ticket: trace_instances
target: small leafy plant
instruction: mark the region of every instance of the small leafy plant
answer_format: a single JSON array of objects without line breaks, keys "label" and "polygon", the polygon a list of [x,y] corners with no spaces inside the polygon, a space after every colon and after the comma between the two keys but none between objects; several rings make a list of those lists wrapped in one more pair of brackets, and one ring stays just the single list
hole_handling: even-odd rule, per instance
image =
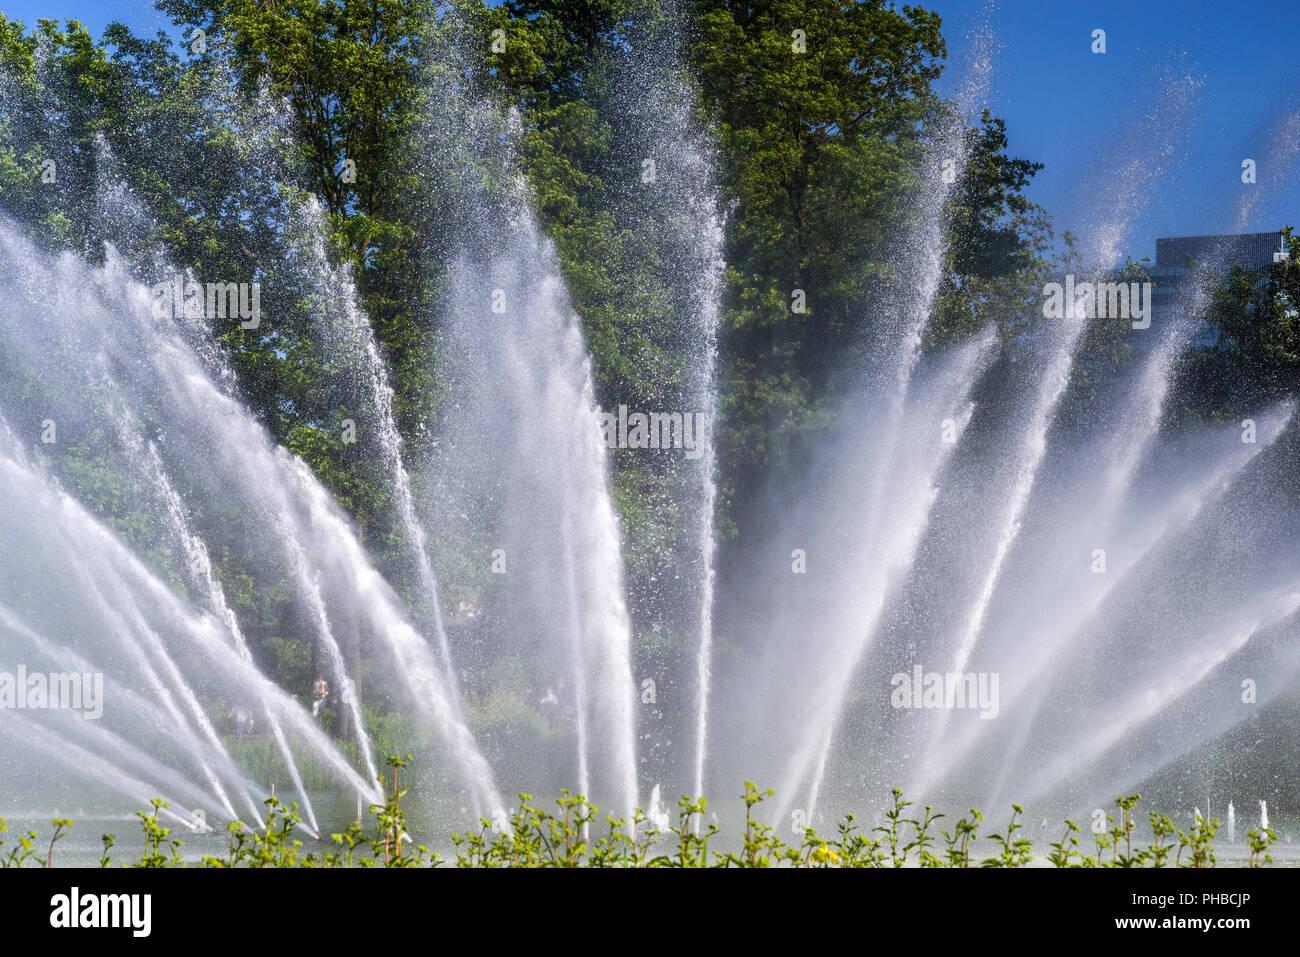
[{"label": "small leafy plant", "polygon": [[[628,818],[601,817],[598,808],[582,795],[562,791],[552,812],[536,805],[531,794],[521,794],[518,807],[481,820],[476,831],[450,836],[457,868],[671,867],[938,868],[969,868],[976,859],[975,845],[982,840],[992,843],[995,854],[977,860],[981,868],[1019,868],[1034,863],[1033,843],[1023,832],[1023,808],[1015,803],[1005,829],[982,838],[983,813],[973,807],[949,831],[936,831],[944,816],[926,804],[919,818],[907,811],[915,805],[896,787],[881,822],[865,836],[852,813],[844,816],[829,839],[804,826],[797,844],[788,843],[757,816],[757,808],[775,792],[746,781],[740,798],[745,807],[745,827],[738,846],[726,851],[711,848],[720,827],[706,817],[709,806],[705,797],[681,796],[676,825],[660,832],[640,808]],[[412,758],[391,756],[383,803],[371,805],[372,828],[368,834],[359,819],[342,832],[330,834],[328,850],[304,853],[298,806],[269,797],[265,825],[256,829],[238,821],[227,825],[228,845],[224,856],[203,856],[197,866],[219,868],[437,867],[444,859],[411,838],[403,800],[409,792],[400,779]],[[1170,866],[1199,868],[1217,866],[1213,843],[1219,824],[1197,815],[1190,833],[1177,828],[1168,816],[1150,811],[1151,844],[1135,848],[1135,809],[1142,798],[1135,794],[1116,799],[1120,818],[1098,812],[1095,856],[1082,853],[1079,824],[1067,819],[1061,839],[1051,845],[1045,862],[1061,868]],[[150,811],[137,812],[143,839],[143,854],[129,867],[184,868],[183,845],[158,818],[170,805],[156,798]],[[53,866],[56,846],[74,822],[57,818],[42,857],[35,831],[24,832],[7,851],[0,836],[0,867]],[[1248,832],[1249,867],[1272,863],[1269,849],[1277,840],[1272,829],[1264,828]],[[105,833],[99,867],[111,867],[116,837]],[[0,834],[9,832],[7,823],[0,818]]]}]

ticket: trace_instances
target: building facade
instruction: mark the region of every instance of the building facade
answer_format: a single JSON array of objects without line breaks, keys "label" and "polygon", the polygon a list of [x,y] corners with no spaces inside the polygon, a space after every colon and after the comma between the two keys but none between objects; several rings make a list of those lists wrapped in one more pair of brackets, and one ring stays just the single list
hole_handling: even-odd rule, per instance
[{"label": "building facade", "polygon": [[[1281,232],[1255,233],[1161,238],[1156,239],[1156,263],[1148,271],[1155,287],[1152,296],[1152,322],[1149,330],[1135,331],[1129,342],[1137,349],[1148,348],[1161,338],[1161,333],[1180,310],[1196,310],[1202,305],[1196,301],[1204,293],[1196,287],[1196,266],[1224,273],[1234,264],[1255,268],[1266,266],[1286,256]],[[1201,322],[1202,328],[1197,334],[1197,344],[1212,344],[1214,332],[1207,323]]]}]

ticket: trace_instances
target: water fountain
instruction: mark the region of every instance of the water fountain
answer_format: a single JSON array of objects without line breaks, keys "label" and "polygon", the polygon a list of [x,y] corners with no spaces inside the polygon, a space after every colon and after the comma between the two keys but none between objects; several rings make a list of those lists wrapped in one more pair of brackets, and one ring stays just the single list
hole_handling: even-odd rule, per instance
[{"label": "water fountain", "polygon": [[[682,790],[698,795],[706,792],[713,662],[716,543],[714,525],[718,493],[714,428],[718,414],[717,365],[725,233],[712,136],[702,123],[681,25],[686,15],[676,3],[666,3],[653,21],[636,25],[628,38],[626,54],[611,66],[609,108],[620,153],[632,160],[639,175],[623,178],[623,191],[613,200],[618,223],[656,262],[655,282],[671,302],[663,328],[655,330],[654,342],[666,351],[683,353],[682,369],[659,372],[653,384],[660,410],[698,416],[702,426],[691,455],[668,456],[660,465],[670,490],[655,531],[667,539],[678,522],[688,529],[679,533],[692,544],[678,552],[672,582],[658,582],[640,616],[658,621],[669,619],[689,635],[694,648],[693,707],[678,707],[665,729],[644,732],[643,773],[652,779],[680,781]],[[655,675],[665,670],[662,662],[644,661],[641,666]],[[688,748],[672,740],[678,736],[692,741]],[[686,770],[681,760],[692,751]]]},{"label": "water fountain", "polygon": [[[636,580],[647,542],[631,542],[619,515],[616,457],[600,436],[597,375],[555,252],[531,207],[518,116],[474,92],[472,52],[436,46],[411,155],[430,196],[423,214],[447,222],[429,325],[439,333],[428,367],[438,395],[408,399],[432,425],[413,449],[402,436],[393,377],[348,269],[333,264],[320,203],[288,192],[276,202],[274,276],[310,305],[312,343],[358,383],[340,402],[339,418],[355,415],[380,472],[411,574],[404,590],[387,581],[361,532],[306,463],[277,442],[241,398],[239,381],[185,291],[199,278],[169,265],[168,252],[138,241],[149,225],[102,146],[98,159],[103,265],[40,248],[18,223],[0,221],[0,467],[7,493],[0,505],[0,663],[102,677],[109,705],[101,722],[59,710],[0,709],[0,750],[18,771],[0,803],[85,790],[116,810],[166,796],[175,820],[201,829],[217,817],[263,823],[262,802],[282,772],[313,833],[329,828],[313,801],[324,791],[377,802],[383,749],[398,740],[422,751],[418,779],[440,823],[500,817],[511,793],[577,790],[620,817],[646,802],[653,827],[672,822],[670,793],[724,793],[748,777],[777,786],[768,818],[821,826],[835,812],[875,805],[894,783],[931,801],[1024,802],[1075,808],[1108,800],[1239,725],[1240,678],[1269,675],[1261,705],[1294,688],[1300,599],[1293,571],[1300,517],[1280,493],[1299,441],[1293,401],[1254,414],[1247,442],[1236,423],[1177,434],[1164,421],[1179,364],[1210,301],[1203,289],[1136,367],[1098,400],[1080,363],[1089,317],[1073,314],[1016,343],[988,328],[938,348],[925,342],[942,281],[951,201],[967,160],[969,119],[987,99],[997,47],[986,34],[966,82],[935,124],[870,328],[873,341],[833,427],[810,442],[806,485],[772,489],[765,537],[732,568],[715,568],[719,330],[725,226],[707,132],[697,124],[670,13],[668,27],[631,37],[627,59],[607,66],[620,157],[656,170],[613,198],[613,214],[655,258],[672,317],[654,344],[674,361],[650,387],[661,410],[703,414],[700,456],[664,461],[661,530],[683,525],[687,557],[675,582]],[[1109,191],[1077,267],[1084,280],[1105,278],[1137,209],[1163,176],[1191,110],[1196,84],[1174,71],[1157,84],[1158,138],[1107,158]],[[339,714],[329,731],[303,705],[307,689],[280,687],[260,654],[283,621],[322,658]],[[919,687],[906,708],[892,692],[916,674],[996,676],[982,708],[929,707]],[[635,629],[661,622],[678,642],[672,719],[654,725],[638,710],[661,667]],[[243,116],[250,180],[276,166],[277,108],[265,93]],[[261,774],[224,716],[255,714],[269,737]],[[254,589],[275,591],[275,626],[246,620]],[[179,276],[180,308],[165,308],[157,286]]]}]

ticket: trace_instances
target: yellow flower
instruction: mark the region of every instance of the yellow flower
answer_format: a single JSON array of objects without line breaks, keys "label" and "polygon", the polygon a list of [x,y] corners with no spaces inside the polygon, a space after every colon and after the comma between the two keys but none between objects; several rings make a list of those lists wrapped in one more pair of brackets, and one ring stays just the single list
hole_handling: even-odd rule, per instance
[{"label": "yellow flower", "polygon": [[817,863],[823,864],[828,862],[838,864],[838,857],[835,851],[824,844],[815,849],[812,854],[812,860]]}]

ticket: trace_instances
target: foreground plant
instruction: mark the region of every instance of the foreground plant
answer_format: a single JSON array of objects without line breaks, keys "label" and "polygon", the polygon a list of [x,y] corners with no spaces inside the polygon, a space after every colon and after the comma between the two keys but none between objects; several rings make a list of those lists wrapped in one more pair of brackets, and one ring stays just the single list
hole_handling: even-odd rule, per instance
[{"label": "foreground plant", "polygon": [[[754,809],[775,792],[744,782],[745,828],[738,850],[710,851],[710,843],[720,829],[706,819],[707,799],[682,796],[676,826],[660,832],[640,808],[628,819],[605,816],[584,796],[562,791],[553,813],[535,805],[531,795],[521,793],[519,806],[495,821],[480,819],[478,831],[451,835],[457,868],[678,867],[900,868],[910,865],[938,868],[1022,868],[1034,862],[1033,842],[1022,834],[1024,809],[1014,804],[1005,830],[988,836],[996,852],[979,860],[973,852],[985,816],[973,807],[937,845],[933,830],[944,816],[926,804],[920,817],[907,815],[912,804],[897,787],[880,823],[866,837],[852,814],[844,815],[833,838],[823,838],[812,828],[803,828],[798,844],[785,842],[772,827],[757,820]],[[303,853],[303,842],[295,836],[303,824],[296,805],[269,798],[266,824],[258,830],[236,821],[228,826],[228,852],[222,857],[204,856],[198,866],[224,868],[438,867],[443,857],[412,841],[401,801],[410,789],[400,787],[400,773],[412,758],[387,758],[392,774],[383,803],[370,806],[373,828],[368,835],[359,820],[330,838],[330,851]],[[1173,852],[1173,867],[1215,867],[1213,840],[1220,823],[1197,816],[1191,832],[1181,831],[1167,816],[1150,812],[1151,845],[1134,849],[1134,810],[1142,798],[1136,793],[1116,800],[1121,816],[1098,818],[1095,855],[1084,855],[1079,843],[1080,826],[1069,819],[1060,841],[1051,844],[1045,861],[1057,868],[1166,867]],[[158,820],[167,803],[155,798],[151,812],[137,812],[144,839],[144,854],[129,866],[153,868],[184,867],[183,842]],[[6,853],[0,837],[0,867],[52,866],[55,845],[73,824],[58,818],[43,860],[38,850],[38,834],[26,831]],[[1249,867],[1273,862],[1268,851],[1277,836],[1266,827],[1248,832]],[[100,867],[109,867],[116,837],[105,834]],[[0,834],[9,830],[0,818]]]}]

